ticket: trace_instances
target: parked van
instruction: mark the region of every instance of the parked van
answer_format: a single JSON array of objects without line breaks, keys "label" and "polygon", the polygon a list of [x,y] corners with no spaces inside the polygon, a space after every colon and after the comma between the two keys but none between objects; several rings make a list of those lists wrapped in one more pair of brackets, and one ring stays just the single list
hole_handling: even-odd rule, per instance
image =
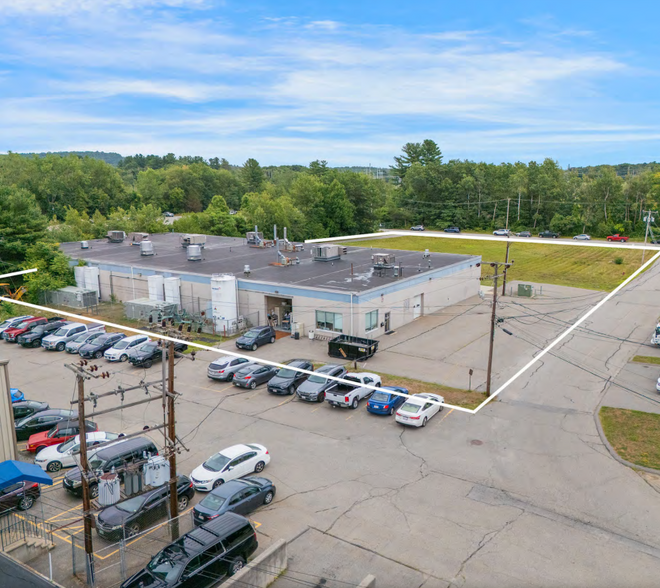
[{"label": "parked van", "polygon": [[121,588],[138,588],[148,586],[152,588],[174,588],[203,587],[216,584],[225,577],[234,575],[244,567],[249,556],[257,550],[258,546],[256,533],[249,520],[238,514],[228,512],[194,529],[166,547],[152,558],[145,568],[121,584]]},{"label": "parked van", "polygon": [[138,346],[151,340],[145,335],[133,335],[122,339],[105,351],[104,356],[107,360],[112,362],[121,361],[123,362],[127,360],[129,356],[129,352]]},{"label": "parked van", "polygon": [[65,349],[67,343],[83,333],[90,332],[101,332],[105,330],[104,325],[96,325],[94,324],[88,325],[81,323],[70,323],[63,326],[53,333],[43,338],[41,346],[46,349],[61,351]]},{"label": "parked van", "polygon": [[[154,443],[146,437],[136,437],[119,441],[100,449],[89,458],[89,468],[93,473],[89,478],[90,496],[95,499],[98,495],[98,476],[116,469],[123,480],[123,473],[122,469],[131,464],[144,461],[146,457],[158,455],[158,451]],[[63,481],[63,487],[69,492],[82,498],[82,485],[80,468],[76,467],[67,473]]]}]

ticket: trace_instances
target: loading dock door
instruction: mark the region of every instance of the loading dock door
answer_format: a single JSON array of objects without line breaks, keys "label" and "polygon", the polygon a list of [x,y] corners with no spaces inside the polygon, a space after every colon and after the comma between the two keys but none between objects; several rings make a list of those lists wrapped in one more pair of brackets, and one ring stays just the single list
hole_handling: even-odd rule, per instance
[{"label": "loading dock door", "polygon": [[419,295],[415,295],[413,298],[413,320],[421,316],[422,312],[422,296],[421,294]]}]

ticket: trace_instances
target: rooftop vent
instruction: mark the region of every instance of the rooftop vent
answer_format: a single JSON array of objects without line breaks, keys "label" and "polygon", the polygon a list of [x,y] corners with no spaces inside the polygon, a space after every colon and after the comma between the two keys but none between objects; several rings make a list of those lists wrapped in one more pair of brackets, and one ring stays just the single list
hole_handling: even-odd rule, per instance
[{"label": "rooftop vent", "polygon": [[85,250],[90,248],[89,245],[88,241],[81,241],[80,244],[80,248]]},{"label": "rooftop vent", "polygon": [[336,245],[326,244],[320,244],[311,246],[311,253],[314,261],[334,261],[340,259],[342,252],[345,252],[345,248]]},{"label": "rooftop vent", "polygon": [[132,232],[134,233],[130,233],[131,240],[131,244],[134,245],[139,245],[144,241],[149,240],[149,236],[150,237],[148,233],[138,232]]},{"label": "rooftop vent", "polygon": [[110,243],[122,243],[126,237],[126,233],[123,231],[116,230],[112,230],[107,233],[106,237]]},{"label": "rooftop vent", "polygon": [[377,253],[372,255],[372,260],[374,267],[388,267],[394,265],[395,261],[395,255],[391,253]]},{"label": "rooftop vent", "polygon": [[140,242],[140,252],[141,256],[151,256],[155,255],[153,243],[148,240],[144,240]]},{"label": "rooftop vent", "polygon": [[187,247],[187,261],[202,261],[202,250],[200,245],[194,245],[192,244]]},{"label": "rooftop vent", "polygon": [[197,245],[200,249],[205,247],[206,239],[206,235],[200,234],[185,234],[181,239],[181,243],[182,247],[186,248],[192,245]]}]

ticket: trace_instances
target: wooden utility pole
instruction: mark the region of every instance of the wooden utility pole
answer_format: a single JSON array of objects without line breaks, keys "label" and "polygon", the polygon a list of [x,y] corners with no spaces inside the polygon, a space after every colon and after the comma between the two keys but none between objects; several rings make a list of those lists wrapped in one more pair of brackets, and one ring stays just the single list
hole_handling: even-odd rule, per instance
[{"label": "wooden utility pole", "polygon": [[509,216],[510,202],[510,198],[508,198],[507,201],[507,206],[506,221],[506,225],[505,227],[508,231]]},{"label": "wooden utility pole", "polygon": [[179,538],[179,534],[177,482],[176,455],[175,411],[174,401],[175,397],[174,384],[174,361],[175,357],[174,342],[170,342],[168,353],[168,373],[167,416],[167,434],[169,441],[168,448],[170,471],[170,504],[171,534],[172,542]]},{"label": "wooden utility pole", "polygon": [[[505,264],[503,276],[503,280],[502,291],[501,295],[504,296],[506,295],[505,289],[506,287],[507,276],[507,272],[508,266],[506,265],[509,261],[509,257],[510,241],[507,241],[506,252]],[[507,234],[507,238],[509,237]]]},{"label": "wooden utility pole", "polygon": [[[651,222],[653,213],[655,215],[657,211],[648,210],[643,212],[646,213],[646,223],[645,236],[644,245],[646,245]],[[644,263],[645,257],[645,249],[643,249],[642,256],[641,265],[645,264]]]}]

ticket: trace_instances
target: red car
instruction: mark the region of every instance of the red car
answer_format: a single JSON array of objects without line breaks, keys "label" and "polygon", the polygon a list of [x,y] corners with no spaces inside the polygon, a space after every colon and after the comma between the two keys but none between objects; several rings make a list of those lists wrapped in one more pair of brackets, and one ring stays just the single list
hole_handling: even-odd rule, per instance
[{"label": "red car", "polygon": [[6,329],[2,335],[5,340],[9,342],[16,342],[17,337],[25,333],[38,325],[45,324],[49,321],[43,317],[32,317],[34,318],[27,319],[14,327]]},{"label": "red car", "polygon": [[622,236],[618,234],[617,234],[606,237],[608,242],[614,242],[612,241],[619,242],[626,242],[630,239],[629,238],[628,236]]},{"label": "red car", "polygon": [[[59,423],[48,431],[33,434],[29,437],[26,449],[31,452],[38,452],[49,446],[56,445],[63,443],[74,437],[80,433],[79,420],[64,420]],[[95,432],[99,430],[97,424],[91,421],[86,421],[86,432]]]}]

